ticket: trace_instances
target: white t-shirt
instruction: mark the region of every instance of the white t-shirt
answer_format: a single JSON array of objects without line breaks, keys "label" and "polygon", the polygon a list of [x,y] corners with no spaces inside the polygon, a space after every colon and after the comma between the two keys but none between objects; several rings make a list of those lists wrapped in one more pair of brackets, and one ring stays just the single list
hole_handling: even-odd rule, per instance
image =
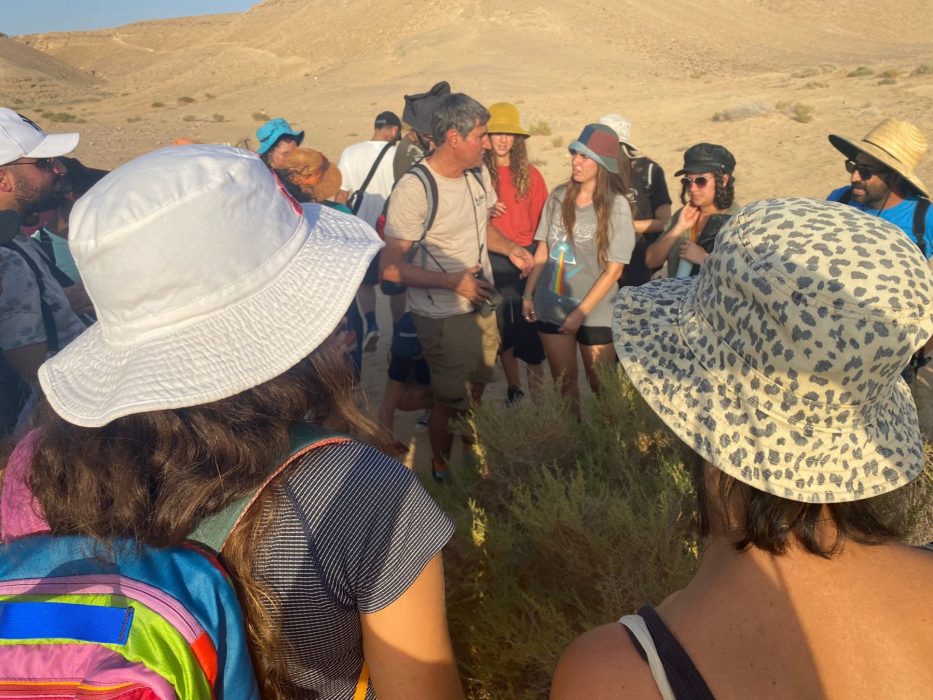
[{"label": "white t-shirt", "polygon": [[[380,152],[386,147],[388,142],[382,141],[366,141],[349,146],[342,152],[338,165],[342,178],[341,189],[351,193],[361,187]],[[393,162],[396,146],[392,144],[381,160],[378,168],[367,186],[363,196],[363,202],[356,215],[374,227],[394,184]]]},{"label": "white t-shirt", "polygon": [[[496,193],[487,169],[482,167],[482,186],[471,173],[464,173],[458,178],[446,178],[432,169],[428,161],[422,161],[427,164],[437,183],[438,203],[434,224],[424,240],[424,250],[419,246],[411,263],[432,271],[458,272],[481,263],[486,281],[493,282],[486,241],[489,210],[496,202]],[[410,241],[419,241],[427,212],[427,199],[424,187],[418,177],[410,173],[402,176],[392,196],[386,219],[385,236]],[[425,289],[408,287],[408,306],[414,314],[435,318],[444,318],[473,311],[471,302],[453,291],[445,289]]]}]

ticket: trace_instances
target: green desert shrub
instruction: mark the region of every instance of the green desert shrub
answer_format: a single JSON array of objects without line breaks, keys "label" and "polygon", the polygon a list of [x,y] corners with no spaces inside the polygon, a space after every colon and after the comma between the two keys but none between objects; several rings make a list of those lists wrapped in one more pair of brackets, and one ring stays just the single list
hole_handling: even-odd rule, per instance
[{"label": "green desert shrub", "polygon": [[717,122],[728,121],[736,121],[762,115],[772,111],[767,105],[757,102],[750,102],[730,107],[716,113],[712,117],[712,121]]},{"label": "green desert shrub", "polygon": [[552,131],[547,121],[538,121],[529,125],[529,133],[532,135],[537,135],[546,136],[551,135]]},{"label": "green desert shrub", "polygon": [[214,122],[224,122],[225,118],[223,114],[221,113],[214,113],[212,116]]},{"label": "green desert shrub", "polygon": [[912,76],[919,76],[933,74],[933,63],[925,63],[916,67],[910,74]]},{"label": "green desert shrub", "polygon": [[165,106],[164,102],[158,101],[154,101],[151,103],[151,107],[156,108],[160,108]]},{"label": "green desert shrub", "polygon": [[253,112],[252,116],[253,120],[258,121],[268,121],[270,118],[268,114],[264,111]]},{"label": "green desert shrub", "polygon": [[196,101],[195,99],[189,96],[182,96],[177,98],[177,102],[180,104],[190,104]]},{"label": "green desert shrub", "polygon": [[636,609],[647,600],[658,601],[687,582],[694,571],[698,547],[693,529],[694,495],[683,466],[684,449],[641,400],[624,376],[614,369],[605,374],[602,396],[583,398],[584,420],[576,422],[552,382],[546,382],[540,398],[510,407],[487,401],[463,426],[477,435],[475,458],[454,467],[455,479],[434,490],[436,498],[457,523],[457,533],[445,552],[449,621],[471,698],[545,698],[558,656],[575,635]]},{"label": "green desert shrub", "polygon": [[193,122],[198,120],[197,116],[196,115],[192,115],[188,114],[190,115],[185,115],[182,119],[182,121],[187,122]]},{"label": "green desert shrub", "polygon": [[865,66],[860,66],[855,69],[851,71],[846,76],[850,78],[859,77],[864,77],[869,76],[874,74],[874,70]]},{"label": "green desert shrub", "polygon": [[74,123],[83,123],[86,121],[76,115],[68,112],[54,112],[49,111],[41,113],[42,118],[47,121],[55,122]]}]

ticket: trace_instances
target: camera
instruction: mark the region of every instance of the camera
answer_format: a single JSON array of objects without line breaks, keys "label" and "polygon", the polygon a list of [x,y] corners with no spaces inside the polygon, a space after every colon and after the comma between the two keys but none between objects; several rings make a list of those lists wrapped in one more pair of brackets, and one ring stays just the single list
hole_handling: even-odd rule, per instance
[{"label": "camera", "polygon": [[[494,312],[502,302],[502,296],[495,287],[491,287],[487,290],[490,296],[478,303],[473,303],[473,310],[483,317],[487,317]],[[473,277],[478,280],[486,280],[482,269],[473,273]]]}]

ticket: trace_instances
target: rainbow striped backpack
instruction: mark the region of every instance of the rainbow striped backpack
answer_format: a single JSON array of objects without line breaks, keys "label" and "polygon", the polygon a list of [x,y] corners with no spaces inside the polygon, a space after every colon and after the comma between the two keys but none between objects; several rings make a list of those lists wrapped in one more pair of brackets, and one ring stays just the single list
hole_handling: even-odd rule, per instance
[{"label": "rainbow striped backpack", "polygon": [[241,517],[266,485],[299,457],[319,446],[345,440],[308,425],[293,434],[291,454],[254,493],[201,523],[184,546],[159,550],[122,539],[105,545],[83,536],[52,536],[27,485],[29,465],[39,437],[35,430],[16,447],[7,465],[0,504],[3,543],[0,547],[0,698],[71,698],[83,700],[235,700],[260,698],[248,651],[241,610],[234,590],[216,556]]}]

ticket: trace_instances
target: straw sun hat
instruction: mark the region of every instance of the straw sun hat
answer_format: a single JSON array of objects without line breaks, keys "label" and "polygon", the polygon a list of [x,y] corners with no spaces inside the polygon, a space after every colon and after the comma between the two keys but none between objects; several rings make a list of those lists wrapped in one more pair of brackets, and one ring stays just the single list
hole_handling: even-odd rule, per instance
[{"label": "straw sun hat", "polygon": [[909,122],[895,119],[886,119],[871,130],[861,141],[855,141],[836,135],[829,135],[829,142],[849,159],[854,160],[860,152],[864,152],[899,174],[926,197],[930,196],[929,190],[914,171],[927,151],[928,146],[927,139],[919,129]]},{"label": "straw sun hat", "polygon": [[226,398],[280,375],[314,350],[332,333],[350,305],[372,257],[382,245],[374,231],[359,219],[318,205],[299,205],[254,152],[220,146],[172,146],[132,160],[103,178],[73,208],[69,243],[100,320],[39,369],[39,381],[53,409],[68,422],[92,428],[133,413],[191,406]]},{"label": "straw sun hat", "polygon": [[924,469],[924,453],[911,392],[900,375],[914,353],[933,333],[933,274],[914,243],[896,226],[843,204],[794,199],[758,201],[740,210],[720,233],[716,247],[694,278],[661,280],[621,290],[613,314],[613,335],[618,355],[633,384],[651,407],[690,448],[723,472],[759,490],[795,501],[826,503],[866,499],[905,485]]}]

